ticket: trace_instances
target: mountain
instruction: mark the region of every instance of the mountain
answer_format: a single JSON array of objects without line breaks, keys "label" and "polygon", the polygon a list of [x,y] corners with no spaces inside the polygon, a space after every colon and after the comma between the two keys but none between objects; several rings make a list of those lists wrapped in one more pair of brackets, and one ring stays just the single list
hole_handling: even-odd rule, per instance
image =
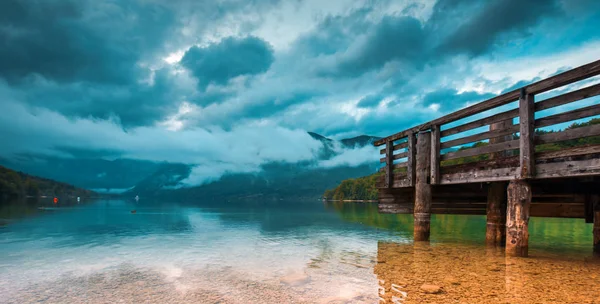
[{"label": "mountain", "polygon": [[16,159],[0,159],[0,164],[30,174],[46,177],[58,181],[93,190],[100,193],[121,193],[129,196],[138,194],[145,197],[156,196],[172,198],[196,198],[220,200],[227,199],[239,199],[257,197],[279,199],[291,197],[296,198],[319,198],[326,189],[333,187],[346,179],[369,175],[376,171],[379,165],[379,161],[355,166],[341,166],[333,168],[326,168],[319,165],[321,161],[329,160],[348,150],[370,145],[379,138],[365,135],[339,140],[334,140],[313,132],[307,132],[312,138],[321,142],[322,146],[313,160],[293,164],[276,162],[264,164],[257,173],[230,173],[213,182],[195,187],[187,187],[181,183],[189,177],[193,166],[179,163],[162,163],[130,159],[107,160],[91,155],[82,155],[81,157],[65,158],[22,155]]},{"label": "mountain", "polygon": [[52,180],[34,176],[19,172],[0,166],[0,202],[14,199],[18,199],[30,196],[34,197],[45,196],[70,197],[86,197],[91,196],[94,192],[84,189],[78,188],[69,184],[57,182]]},{"label": "mountain", "polygon": [[340,140],[340,141],[345,147],[350,148],[363,147],[369,145],[371,145],[378,140],[382,138],[378,137],[377,137],[365,135],[360,135],[362,136],[352,137],[354,138],[344,139]]},{"label": "mountain", "polygon": [[213,182],[195,187],[176,187],[180,182],[188,176],[190,168],[180,167],[176,168],[173,164],[163,167],[128,192],[129,195],[134,195],[168,197],[170,199],[200,199],[209,201],[262,199],[264,200],[299,199],[315,199],[320,198],[325,190],[334,187],[346,179],[364,176],[374,173],[379,166],[379,161],[355,166],[340,166],[328,168],[320,167],[317,162],[330,159],[340,154],[343,150],[359,148],[370,145],[379,138],[365,135],[337,141],[312,132],[308,132],[310,136],[320,141],[323,145],[317,156],[316,160],[297,163],[288,163],[274,162],[263,165],[258,173],[246,173],[228,174]]},{"label": "mountain", "polygon": [[149,161],[126,159],[107,160],[99,158],[65,158],[34,156],[23,156],[14,160],[0,159],[0,165],[19,170],[37,176],[43,176],[50,179],[75,185],[75,186],[88,189],[93,189],[99,192],[110,192],[114,190],[121,192],[134,186],[156,172],[163,164]]}]

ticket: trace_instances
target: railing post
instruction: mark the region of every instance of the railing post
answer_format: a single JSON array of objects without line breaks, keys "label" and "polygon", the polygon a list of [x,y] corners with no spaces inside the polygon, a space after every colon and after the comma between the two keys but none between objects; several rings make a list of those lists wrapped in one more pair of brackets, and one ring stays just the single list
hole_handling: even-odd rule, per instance
[{"label": "railing post", "polygon": [[441,142],[440,133],[440,125],[433,125],[431,131],[431,184],[440,184],[440,146]]},{"label": "railing post", "polygon": [[519,113],[520,135],[520,162],[519,179],[525,179],[535,177],[535,161],[534,154],[535,150],[534,143],[534,95],[527,93],[525,88],[522,87],[519,102]]},{"label": "railing post", "polygon": [[407,178],[409,186],[413,187],[415,185],[416,173],[416,139],[414,133],[411,132],[407,134]]},{"label": "railing post", "polygon": [[385,187],[388,188],[392,188],[393,186],[393,178],[394,174],[393,169],[393,141],[387,141],[386,144],[386,166]]},{"label": "railing post", "polygon": [[431,200],[432,198],[431,186],[428,179],[430,174],[430,162],[431,132],[420,132],[418,136],[417,141],[416,174],[415,188],[414,217],[414,241],[428,241],[430,234]]}]

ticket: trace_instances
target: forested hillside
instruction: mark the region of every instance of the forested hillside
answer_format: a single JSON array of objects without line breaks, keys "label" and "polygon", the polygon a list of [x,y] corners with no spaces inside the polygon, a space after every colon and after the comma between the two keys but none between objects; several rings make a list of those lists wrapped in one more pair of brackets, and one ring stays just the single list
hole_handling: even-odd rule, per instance
[{"label": "forested hillside", "polygon": [[[359,178],[344,180],[340,185],[335,188],[325,191],[324,198],[328,200],[377,200],[377,192],[376,183],[378,178],[382,173],[376,173],[371,175]],[[577,146],[590,145],[595,145],[600,144],[600,136],[595,136],[554,143],[540,145],[536,146],[536,152],[553,151]],[[442,166],[447,166],[479,161],[488,159],[488,155],[480,155],[455,159],[442,162]],[[566,130],[598,124],[600,124],[600,118],[595,118],[589,121],[581,123],[574,123],[565,129]],[[487,145],[487,142],[477,142],[470,146],[463,146],[458,150],[462,150]],[[536,130],[536,134],[545,134],[555,132],[553,131]],[[519,138],[516,134],[514,137]]]},{"label": "forested hillside", "polygon": [[16,199],[31,196],[31,197],[48,196],[77,196],[84,197],[92,195],[94,193],[88,190],[77,188],[74,186],[68,184],[33,176],[20,172],[16,171],[0,166],[0,200]]}]

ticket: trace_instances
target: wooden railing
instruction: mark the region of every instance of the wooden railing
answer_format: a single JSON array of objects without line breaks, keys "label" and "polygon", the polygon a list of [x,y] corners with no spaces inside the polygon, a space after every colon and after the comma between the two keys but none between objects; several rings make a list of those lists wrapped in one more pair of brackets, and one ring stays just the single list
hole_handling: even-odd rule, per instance
[{"label": "wooden railing", "polygon": [[[600,74],[600,64],[599,60],[540,81],[471,106],[434,120],[389,136],[375,142],[375,146],[386,146],[379,152],[385,156],[379,160],[386,165],[381,170],[386,172],[378,186],[382,188],[410,187],[415,185],[418,157],[427,162],[428,182],[433,185],[478,182],[569,176],[600,175],[600,144],[592,144],[563,148],[549,152],[543,148],[549,144],[600,135],[600,124],[592,124],[556,132],[536,132],[537,129],[600,115],[600,103],[596,102],[591,105],[535,119],[535,113],[600,95],[600,83],[536,102],[535,98],[540,94],[596,76]],[[469,143],[486,142],[466,149]],[[486,126],[490,127],[482,132],[477,130]],[[518,124],[513,122],[518,117]],[[461,122],[464,118],[469,122]]]}]

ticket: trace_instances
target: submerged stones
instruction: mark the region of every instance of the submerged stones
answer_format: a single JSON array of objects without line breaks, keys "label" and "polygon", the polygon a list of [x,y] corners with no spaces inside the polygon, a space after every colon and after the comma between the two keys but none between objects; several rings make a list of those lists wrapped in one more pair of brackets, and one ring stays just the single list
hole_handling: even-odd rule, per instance
[{"label": "submerged stones", "polygon": [[439,286],[431,284],[424,284],[420,286],[420,290],[425,293],[428,294],[438,294],[443,292],[443,288]]}]

